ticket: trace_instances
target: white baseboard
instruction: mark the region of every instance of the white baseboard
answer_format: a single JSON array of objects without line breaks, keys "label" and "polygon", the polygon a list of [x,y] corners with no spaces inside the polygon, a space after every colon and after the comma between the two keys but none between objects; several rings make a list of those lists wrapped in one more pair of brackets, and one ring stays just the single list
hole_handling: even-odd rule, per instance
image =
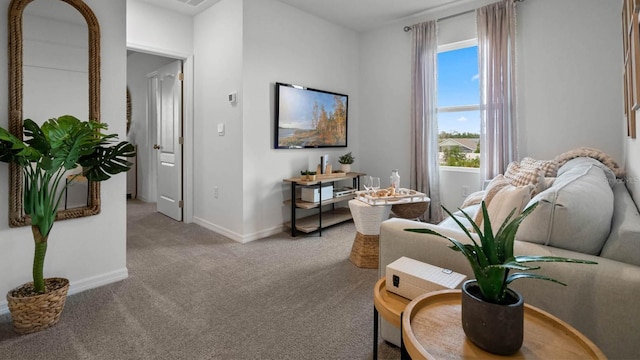
[{"label": "white baseboard", "polygon": [[[68,295],[72,295],[80,292],[99,287],[125,279],[128,277],[128,271],[127,267],[122,269],[92,277],[74,281],[70,281]],[[5,314],[9,312],[7,301],[4,300],[0,302],[0,315]]]},{"label": "white baseboard", "polygon": [[283,231],[283,227],[280,225],[269,229],[261,230],[261,231],[246,235],[242,235],[212,223],[203,219],[197,217],[193,217],[193,222],[205,228],[227,237],[233,240],[241,243],[245,243],[249,242],[272,235],[277,234]]},{"label": "white baseboard", "polygon": [[273,235],[278,234],[284,231],[284,227],[281,225],[277,226],[275,226],[271,228],[262,230],[254,233],[245,235],[243,238],[244,239],[243,243],[244,243],[256,240]]},{"label": "white baseboard", "polygon": [[242,235],[241,235],[230,230],[219,226],[201,218],[194,216],[193,218],[193,222],[205,228],[227,237],[233,240],[238,242],[243,243]]}]

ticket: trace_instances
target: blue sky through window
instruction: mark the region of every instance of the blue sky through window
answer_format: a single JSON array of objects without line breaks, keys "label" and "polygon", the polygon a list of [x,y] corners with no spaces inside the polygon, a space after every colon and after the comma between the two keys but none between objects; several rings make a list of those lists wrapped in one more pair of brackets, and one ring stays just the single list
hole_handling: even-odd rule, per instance
[{"label": "blue sky through window", "polygon": [[[477,45],[464,48],[438,53],[438,107],[473,105],[478,105],[480,101],[479,89]],[[465,111],[463,112],[442,112],[438,114],[439,124],[439,132],[445,131],[450,132],[456,131],[460,133],[467,132],[480,134],[480,111]]]}]

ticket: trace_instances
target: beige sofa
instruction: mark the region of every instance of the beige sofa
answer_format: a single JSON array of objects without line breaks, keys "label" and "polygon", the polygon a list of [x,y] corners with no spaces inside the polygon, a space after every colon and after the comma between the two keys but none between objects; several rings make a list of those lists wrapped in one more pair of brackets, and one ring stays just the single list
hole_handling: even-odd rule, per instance
[{"label": "beige sofa", "polygon": [[[546,281],[527,279],[518,280],[511,285],[524,296],[526,302],[547,311],[572,325],[595,343],[610,359],[640,359],[640,215],[624,183],[599,170],[597,164],[587,161],[567,162],[573,169],[561,168],[555,184],[532,199],[541,203],[537,208],[545,208],[526,225],[527,219],[518,233],[515,248],[516,255],[543,255],[568,257],[597,261],[599,265],[544,263],[538,272],[567,283],[567,287]],[[450,249],[448,240],[434,236],[408,232],[403,229],[427,227],[465,242],[470,241],[449,218],[438,226],[393,217],[381,224],[379,276],[384,276],[388,264],[403,256],[453,270],[473,278],[473,274],[464,256]],[[601,244],[584,246],[583,239],[599,231],[588,227],[595,222],[604,223],[608,228]],[[383,339],[398,345],[400,336],[399,330],[382,320],[380,333]],[[556,215],[556,221],[542,226],[539,221],[550,221],[546,217]],[[609,216],[607,201],[610,192],[612,202]],[[603,192],[586,202],[594,191]],[[601,181],[602,176],[607,177],[608,188]],[[572,193],[573,199],[561,202]],[[583,248],[594,254],[576,251]],[[535,229],[545,236],[533,235]],[[528,242],[522,237],[533,237]],[[602,208],[606,214],[597,213]],[[589,229],[587,234],[580,229]],[[603,187],[595,191],[594,186]],[[575,236],[567,235],[570,230]]]}]

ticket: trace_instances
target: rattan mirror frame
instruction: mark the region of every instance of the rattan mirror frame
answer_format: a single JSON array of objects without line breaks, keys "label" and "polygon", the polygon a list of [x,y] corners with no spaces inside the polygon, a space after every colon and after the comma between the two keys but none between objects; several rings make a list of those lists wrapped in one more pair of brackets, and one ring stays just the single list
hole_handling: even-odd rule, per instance
[{"label": "rattan mirror frame", "polygon": [[[28,4],[35,0],[12,0],[9,6],[8,23],[9,101],[9,131],[14,135],[22,139],[23,121],[23,26],[22,18],[24,10]],[[88,29],[88,67],[89,89],[88,99],[89,103],[89,119],[100,122],[100,32],[98,20],[90,7],[81,0],[59,0],[70,5],[78,11],[86,20]],[[16,227],[30,225],[30,217],[24,214],[22,193],[23,189],[23,176],[21,168],[15,164],[9,164],[10,173],[9,186],[9,226]],[[61,220],[95,215],[100,213],[100,182],[91,182],[89,186],[88,206],[58,211],[56,220]]]}]

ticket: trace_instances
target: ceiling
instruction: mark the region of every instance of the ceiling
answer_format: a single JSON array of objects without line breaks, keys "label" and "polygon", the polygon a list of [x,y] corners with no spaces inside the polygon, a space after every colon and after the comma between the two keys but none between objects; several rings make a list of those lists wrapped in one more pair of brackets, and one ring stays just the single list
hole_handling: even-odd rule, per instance
[{"label": "ceiling", "polygon": [[[334,23],[358,31],[364,31],[395,22],[407,17],[425,12],[429,12],[454,3],[465,2],[469,0],[278,0],[280,1]],[[212,6],[220,0],[138,0],[192,16]]]}]

